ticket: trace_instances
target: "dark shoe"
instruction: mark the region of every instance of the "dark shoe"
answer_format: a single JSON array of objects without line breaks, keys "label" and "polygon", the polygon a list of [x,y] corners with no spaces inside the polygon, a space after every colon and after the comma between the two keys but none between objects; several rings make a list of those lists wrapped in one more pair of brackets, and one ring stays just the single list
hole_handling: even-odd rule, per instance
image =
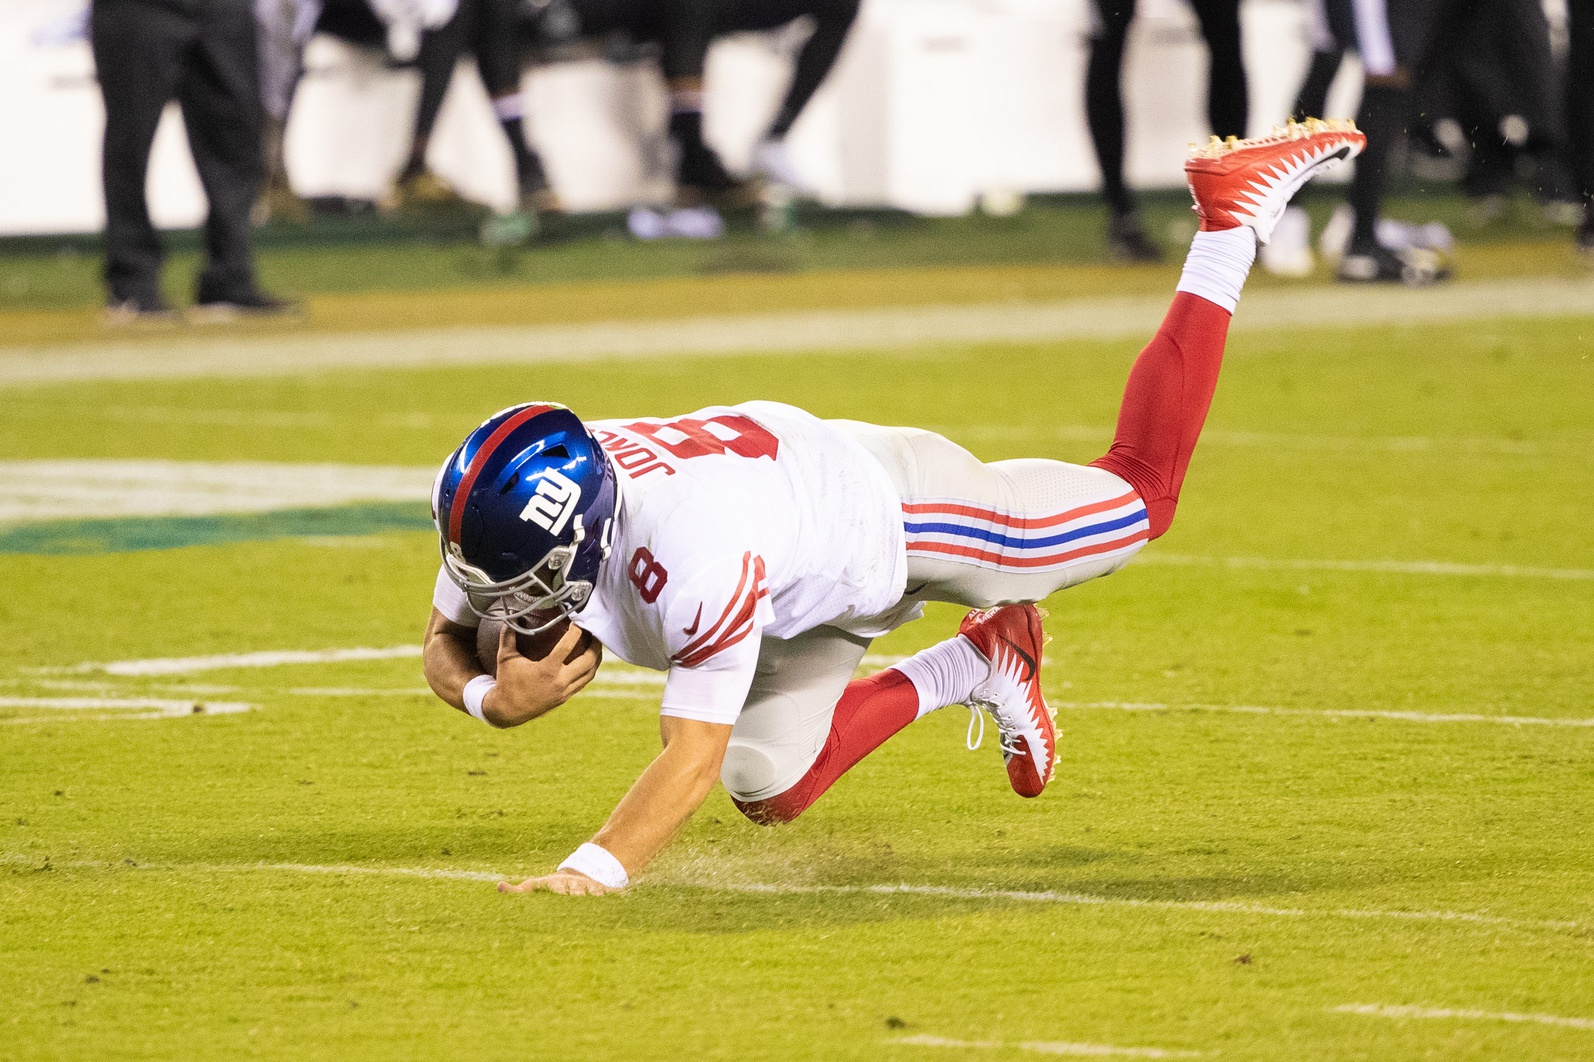
[{"label": "dark shoe", "polygon": [[517,158],[516,165],[518,194],[523,207],[529,206],[540,211],[551,211],[557,209],[557,198],[553,191],[540,155],[528,149],[522,157]]},{"label": "dark shoe", "polygon": [[179,319],[174,310],[157,295],[130,297],[119,299],[113,296],[108,302],[103,314],[103,319],[106,324],[119,327],[131,326],[176,324]]},{"label": "dark shoe", "polygon": [[1336,272],[1336,280],[1349,283],[1401,283],[1411,286],[1426,286],[1448,278],[1451,273],[1439,255],[1432,251],[1420,248],[1412,248],[1397,252],[1378,244],[1367,246],[1352,246],[1341,260]]},{"label": "dark shoe", "polygon": [[295,194],[289,185],[284,181],[271,182],[263,189],[252,210],[251,221],[257,228],[273,221],[286,222],[298,225],[308,224],[310,217],[310,205]]},{"label": "dark shoe", "polygon": [[276,297],[257,289],[219,297],[202,292],[199,300],[189,313],[190,320],[199,324],[221,323],[242,318],[288,318],[302,316],[304,307],[301,303]]},{"label": "dark shoe", "polygon": [[1141,263],[1156,263],[1162,260],[1162,251],[1147,235],[1137,214],[1133,212],[1112,214],[1109,220],[1107,241],[1109,256],[1118,261]]},{"label": "dark shoe", "polygon": [[677,177],[677,206],[689,208],[703,206],[733,208],[751,203],[756,197],[755,182],[740,181],[727,171],[718,156],[712,149],[705,147],[698,151],[683,151]]},{"label": "dark shoe", "polygon": [[467,207],[466,202],[450,184],[430,171],[423,171],[417,174],[402,176],[384,203],[386,209],[399,211],[422,212]]},{"label": "dark shoe", "polygon": [[701,130],[701,116],[693,111],[672,116],[669,134],[677,153],[676,173],[677,206],[688,208],[704,206],[731,207],[750,205],[756,198],[756,182],[739,180],[726,169],[717,152],[704,141]]}]

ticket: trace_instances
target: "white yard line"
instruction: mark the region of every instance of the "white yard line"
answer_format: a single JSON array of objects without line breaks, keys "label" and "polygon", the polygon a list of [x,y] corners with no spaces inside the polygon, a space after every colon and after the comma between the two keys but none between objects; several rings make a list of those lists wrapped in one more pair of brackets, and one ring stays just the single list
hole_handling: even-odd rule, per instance
[{"label": "white yard line", "polygon": [[[1543,727],[1594,730],[1594,718],[1546,717],[1360,709],[1315,709],[1257,705],[1112,701],[1072,701],[1047,698],[1055,709],[1069,711],[1113,711],[1137,713],[1201,713],[1358,719],[1378,719],[1425,724],[1486,724],[1516,727]],[[284,695],[304,697],[432,697],[435,693],[427,687],[286,687],[218,685],[159,685],[140,687],[148,692],[188,694],[190,700],[149,702],[192,705],[193,701],[207,696],[243,694],[257,696]],[[664,685],[667,676],[660,672],[608,665],[579,696],[612,699],[648,698]],[[0,707],[27,703],[65,707],[134,707],[145,702],[135,698],[77,698],[0,698]],[[8,685],[32,685],[46,688],[113,693],[125,688],[114,683],[40,679],[3,680]],[[864,659],[864,667],[885,667],[904,659],[895,655],[870,655]],[[163,664],[167,661],[141,661],[121,663]]]},{"label": "white yard line", "polygon": [[403,645],[383,648],[353,648],[312,651],[270,651],[173,658],[159,658],[83,663],[70,668],[38,669],[42,672],[96,672],[128,677],[158,676],[237,668],[258,668],[290,665],[335,663],[420,657],[423,651],[419,645]]},{"label": "white yard line", "polygon": [[[1447,910],[1332,909],[1287,908],[1241,902],[1134,899],[1052,891],[1027,891],[902,884],[863,886],[836,886],[765,883],[707,884],[661,880],[656,886],[686,888],[708,892],[763,895],[813,895],[916,896],[984,902],[1010,902],[1046,905],[1147,909],[1239,914],[1294,919],[1316,917],[1356,920],[1447,923],[1558,932],[1581,929],[1583,924],[1577,921],[1522,919]],[[487,881],[516,880],[516,875],[480,870],[448,868],[307,864],[277,862],[232,864],[185,863],[179,864],[137,864],[137,869],[170,872],[228,873],[276,872],[319,875],[386,876],[447,880]],[[125,864],[107,861],[79,860],[53,863],[57,866],[91,869],[121,869]],[[43,857],[18,853],[0,854],[0,864],[38,864]]]},{"label": "white yard line", "polygon": [[[1208,427],[1201,432],[1201,443],[1243,447],[1351,453],[1436,453],[1446,456],[1459,452],[1515,456],[1537,456],[1548,452],[1580,458],[1590,457],[1588,444],[1582,440],[1527,441],[1481,437],[1407,436],[1348,436],[1227,430]],[[982,425],[942,425],[931,429],[960,441],[1003,441],[1046,440],[1094,443],[1110,442],[1114,431],[1112,425]]]},{"label": "white yard line", "polygon": [[[1093,297],[1054,302],[937,305],[669,319],[531,327],[463,327],[392,332],[314,333],[267,336],[214,335],[147,342],[121,340],[0,349],[0,388],[72,381],[311,374],[350,369],[410,369],[456,365],[568,362],[604,358],[879,349],[971,343],[1028,343],[1084,338],[1150,338],[1162,319],[1170,297]],[[1455,283],[1422,291],[1394,288],[1366,290],[1321,286],[1256,291],[1246,296],[1233,324],[1237,330],[1346,328],[1551,315],[1589,316],[1594,305],[1594,281],[1536,277],[1506,280]]]},{"label": "white yard line", "polygon": [[[333,411],[291,411],[137,405],[116,405],[95,411],[101,419],[128,422],[150,422],[160,424],[190,424],[273,429],[288,429],[334,427],[340,422]],[[422,412],[375,414],[365,418],[366,423],[411,430],[428,430],[438,423],[438,417]],[[40,416],[51,415],[47,410],[34,414]]]},{"label": "white yard line", "polygon": [[[509,879],[493,872],[452,869],[385,867],[375,867],[352,865],[316,865],[278,863],[235,866],[197,867],[197,869],[224,871],[255,871],[259,870],[330,876],[359,875],[393,876],[443,880],[457,880],[479,882],[495,882]],[[179,868],[153,868],[158,869],[183,869]]]},{"label": "white yard line", "polygon": [[1154,549],[1137,554],[1134,563],[1238,569],[1382,573],[1386,574],[1583,581],[1594,580],[1594,569],[1556,568],[1533,566],[1472,564],[1430,561],[1303,559],[1252,557],[1230,557],[1198,556],[1165,553]]},{"label": "white yard line", "polygon": [[910,1046],[939,1047],[961,1049],[1018,1050],[1041,1054],[1066,1056],[1107,1057],[1125,1057],[1159,1059],[1199,1057],[1201,1051],[1122,1046],[1090,1043],[1044,1041],[966,1041],[930,1035],[915,1035],[884,1041],[889,1044]]},{"label": "white yard line", "polygon": [[[1261,705],[1116,701],[1073,701],[1050,698],[1054,708],[1073,711],[1174,712],[1358,719],[1372,718],[1423,724],[1485,724],[1518,727],[1543,727],[1594,730],[1594,718],[1497,715],[1478,713],[1401,711],[1378,709],[1319,709]],[[406,645],[382,648],[354,648],[314,651],[274,651],[179,658],[159,658],[80,664],[70,668],[40,669],[40,673],[99,673],[129,678],[188,674],[211,670],[417,658],[422,654],[419,646]],[[432,692],[424,687],[361,687],[157,686],[160,692],[185,692],[193,694],[241,693],[257,695],[284,694],[309,697],[426,696]],[[666,674],[613,662],[602,669],[581,696],[612,700],[647,697],[665,684]],[[8,684],[29,683],[58,688],[115,692],[115,685],[103,682],[77,683],[57,679],[7,680]],[[880,669],[900,662],[904,657],[892,654],[867,654],[860,663],[864,669]]]},{"label": "white yard line", "polygon": [[202,515],[263,512],[287,508],[338,506],[358,502],[427,502],[436,470],[416,467],[252,462],[204,462],[141,460],[0,460],[0,523],[51,519]]},{"label": "white yard line", "polygon": [[[146,711],[129,710],[103,713],[75,713],[68,715],[27,716],[7,718],[0,718],[0,726],[23,725],[47,725],[65,722],[80,723],[119,722],[187,718],[190,713],[173,713],[162,710]],[[200,716],[208,713],[193,713]]]},{"label": "white yard line", "polygon": [[[135,719],[175,718],[206,715],[232,714],[250,711],[253,706],[247,703],[203,700],[192,698],[181,699],[134,697],[125,698],[105,697],[0,697],[0,709],[45,709],[52,713],[47,716],[34,716],[0,719],[0,723],[11,724],[69,721],[78,722]],[[86,715],[87,711],[101,714]]]},{"label": "white yard line", "polygon": [[1471,1020],[1534,1024],[1594,1031],[1594,1019],[1560,1016],[1540,1013],[1494,1012],[1471,1009],[1438,1008],[1406,1005],[1347,1004],[1330,1008],[1333,1013],[1345,1013],[1396,1019],[1438,1019]]},{"label": "white yard line", "polygon": [[1241,914],[1288,918],[1323,917],[1357,920],[1385,920],[1458,923],[1539,930],[1566,931],[1580,928],[1582,924],[1572,921],[1515,919],[1474,913],[1438,910],[1326,909],[1287,908],[1233,901],[1152,900],[1045,891],[1024,891],[907,885],[845,886],[812,886],[757,884],[700,886],[708,890],[762,894],[816,894],[909,895],[958,899],[1083,906],[1120,907]]},{"label": "white yard line", "polygon": [[1536,717],[1471,713],[1437,713],[1367,709],[1301,709],[1271,706],[1100,701],[1088,702],[1059,701],[1047,698],[1054,708],[1077,711],[1100,710],[1159,713],[1164,712],[1217,713],[1362,719],[1371,718],[1420,723],[1485,723],[1519,727],[1528,726],[1594,728],[1594,718]]},{"label": "white yard line", "polygon": [[[295,696],[317,697],[420,696],[432,697],[436,695],[429,687],[395,688],[325,687],[284,688],[280,692]],[[278,692],[276,691],[264,690],[260,692]]]}]

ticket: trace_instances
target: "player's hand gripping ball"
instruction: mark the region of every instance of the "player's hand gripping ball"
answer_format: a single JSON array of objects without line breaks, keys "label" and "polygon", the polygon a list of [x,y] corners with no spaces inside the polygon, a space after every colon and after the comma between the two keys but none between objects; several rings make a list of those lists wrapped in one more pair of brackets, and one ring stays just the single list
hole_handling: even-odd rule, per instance
[{"label": "player's hand gripping ball", "polygon": [[[568,620],[562,619],[537,635],[529,635],[518,631],[514,631],[515,646],[520,655],[534,661],[545,661],[570,630],[571,625]],[[497,677],[500,643],[507,624],[499,620],[484,619],[477,629],[476,650],[478,659],[486,673]],[[592,634],[581,630],[575,646],[560,663],[569,664],[595,644]]]},{"label": "player's hand gripping ball", "polygon": [[478,629],[476,652],[482,668],[498,680],[484,704],[490,722],[499,727],[518,726],[565,703],[591,681],[602,661],[602,645],[589,633],[562,620],[535,636],[514,631],[500,621],[484,621]]}]

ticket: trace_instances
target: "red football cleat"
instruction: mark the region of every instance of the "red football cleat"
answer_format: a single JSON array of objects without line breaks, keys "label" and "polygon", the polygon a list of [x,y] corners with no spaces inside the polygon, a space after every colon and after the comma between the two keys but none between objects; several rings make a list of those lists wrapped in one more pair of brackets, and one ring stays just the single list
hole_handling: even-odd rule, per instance
[{"label": "red football cleat", "polygon": [[1184,165],[1202,231],[1218,231],[1244,225],[1253,229],[1260,244],[1269,243],[1272,232],[1292,196],[1309,178],[1359,154],[1365,146],[1365,136],[1349,121],[1310,119],[1289,123],[1263,138],[1221,140],[1214,135],[1206,146],[1192,146],[1192,156]]},{"label": "red football cleat", "polygon": [[975,688],[968,704],[977,713],[986,709],[998,725],[1001,747],[1012,787],[1020,796],[1038,797],[1053,776],[1057,758],[1057,736],[1055,719],[1041,691],[1040,664],[1046,637],[1042,629],[1043,612],[1033,605],[1025,604],[969,612],[958,630],[990,665],[989,676]]}]

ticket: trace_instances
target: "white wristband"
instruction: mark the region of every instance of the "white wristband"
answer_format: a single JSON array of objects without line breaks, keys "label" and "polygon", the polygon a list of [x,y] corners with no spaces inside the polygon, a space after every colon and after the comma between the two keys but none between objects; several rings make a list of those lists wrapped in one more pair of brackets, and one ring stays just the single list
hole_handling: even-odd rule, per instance
[{"label": "white wristband", "polygon": [[603,847],[590,842],[583,844],[558,866],[558,870],[575,870],[610,888],[618,889],[625,888],[629,882],[628,874],[617,858]]},{"label": "white wristband", "polygon": [[473,717],[486,722],[483,710],[484,699],[489,692],[496,687],[496,678],[483,674],[469,680],[463,689],[463,700],[466,711]]}]

